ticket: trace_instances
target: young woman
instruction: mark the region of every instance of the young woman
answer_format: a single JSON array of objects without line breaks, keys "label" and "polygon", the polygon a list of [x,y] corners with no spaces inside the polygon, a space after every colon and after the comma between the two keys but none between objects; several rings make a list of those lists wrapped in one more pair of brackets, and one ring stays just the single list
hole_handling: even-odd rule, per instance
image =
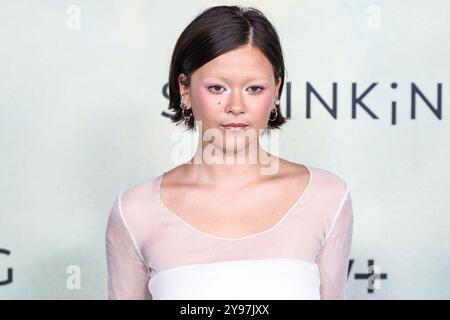
[{"label": "young woman", "polygon": [[174,48],[169,75],[170,109],[174,111],[173,122],[186,124],[188,129],[199,129],[198,149],[190,161],[119,193],[110,212],[106,233],[109,299],[344,299],[353,227],[353,211],[348,185],[343,179],[327,170],[291,162],[270,154],[260,147],[260,133],[279,128],[286,121],[281,114],[279,104],[284,82],[284,61],[279,39],[274,27],[258,9],[236,6],[217,6],[205,10],[191,22],[181,34]]}]

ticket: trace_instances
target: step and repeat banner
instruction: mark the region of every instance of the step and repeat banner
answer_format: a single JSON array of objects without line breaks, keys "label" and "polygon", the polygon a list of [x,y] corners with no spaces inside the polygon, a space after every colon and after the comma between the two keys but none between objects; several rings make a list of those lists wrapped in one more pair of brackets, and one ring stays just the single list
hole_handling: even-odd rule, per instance
[{"label": "step and repeat banner", "polygon": [[104,237],[107,219],[114,200],[119,192],[137,183],[154,177],[188,159],[195,149],[195,134],[171,123],[169,118],[167,81],[172,50],[181,32],[193,18],[206,8],[218,5],[252,6],[262,11],[276,28],[282,44],[287,72],[280,107],[288,122],[277,132],[279,144],[275,153],[283,158],[333,172],[348,182],[352,196],[354,215],[354,230],[346,293],[347,299],[450,299],[450,283],[447,278],[450,267],[450,122],[448,117],[450,73],[450,0],[423,1],[344,1],[187,1],[183,2],[98,0],[94,1],[5,1],[0,2],[0,246],[0,299],[107,299],[107,275]]}]

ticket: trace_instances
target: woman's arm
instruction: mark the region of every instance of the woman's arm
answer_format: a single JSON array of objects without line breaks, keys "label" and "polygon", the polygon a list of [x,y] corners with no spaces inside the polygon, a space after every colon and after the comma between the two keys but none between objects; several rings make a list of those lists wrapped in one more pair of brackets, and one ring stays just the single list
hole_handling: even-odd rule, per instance
[{"label": "woman's arm", "polygon": [[126,222],[122,208],[122,194],[121,192],[115,201],[109,216],[105,236],[108,279],[108,299],[152,299],[147,286],[150,276],[150,271],[144,260],[135,240],[133,235]]},{"label": "woman's arm", "polygon": [[336,214],[334,221],[324,240],[324,244],[318,256],[317,261],[319,266],[321,283],[320,290],[321,299],[345,299],[345,292],[351,248],[353,229],[353,213],[352,202],[348,186],[345,195]]}]

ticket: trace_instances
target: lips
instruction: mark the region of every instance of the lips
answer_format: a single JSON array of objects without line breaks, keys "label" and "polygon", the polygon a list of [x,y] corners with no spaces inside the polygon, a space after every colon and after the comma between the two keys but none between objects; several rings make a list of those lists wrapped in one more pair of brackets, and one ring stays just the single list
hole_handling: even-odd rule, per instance
[{"label": "lips", "polygon": [[241,123],[230,123],[228,124],[222,125],[222,126],[226,132],[237,133],[241,133],[246,132],[249,126],[250,125],[248,125]]},{"label": "lips", "polygon": [[243,123],[229,123],[221,126],[228,128],[226,127],[233,128],[244,128],[248,126],[249,125],[247,125]]}]

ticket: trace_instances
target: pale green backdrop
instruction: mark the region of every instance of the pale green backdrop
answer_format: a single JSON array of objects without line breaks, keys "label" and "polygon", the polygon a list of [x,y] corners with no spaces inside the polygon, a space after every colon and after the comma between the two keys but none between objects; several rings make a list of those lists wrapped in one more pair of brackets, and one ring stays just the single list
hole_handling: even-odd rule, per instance
[{"label": "pale green backdrop", "polygon": [[[107,299],[104,233],[107,216],[117,193],[174,166],[179,159],[171,157],[175,142],[169,139],[174,131],[182,132],[161,115],[168,101],[162,94],[162,87],[167,81],[171,53],[180,32],[202,9],[219,4],[253,5],[263,11],[276,27],[282,42],[288,73],[286,81],[291,83],[291,118],[280,133],[279,155],[287,159],[326,169],[343,177],[350,185],[354,209],[354,234],[351,258],[354,262],[347,284],[347,299],[450,299],[448,275],[450,268],[450,169],[450,139],[448,86],[450,81],[450,2],[446,0],[424,1],[198,1],[64,1],[2,0],[0,14],[0,248],[11,251],[9,255],[0,254],[0,281],[6,280],[8,267],[13,270],[13,283],[0,286],[0,299]],[[313,98],[311,119],[306,119],[306,82],[310,82],[330,104],[333,81],[338,84],[338,118],[334,120],[317,99]],[[442,119],[438,119],[418,97],[416,119],[411,119],[411,85],[413,81],[433,104],[437,105],[437,84],[442,82]],[[357,82],[359,95],[374,82],[379,83],[363,101],[380,118],[374,119],[358,105],[356,119],[351,116],[351,82]],[[368,273],[368,259],[373,259],[379,272],[388,273],[388,279],[380,281],[372,294],[367,292],[368,281],[355,279],[356,273]],[[397,125],[391,123],[391,101],[397,102]],[[74,274],[80,275],[80,287],[72,287]],[[286,86],[281,100],[282,110],[286,111]],[[399,86],[394,90],[389,86],[394,80]]]}]

